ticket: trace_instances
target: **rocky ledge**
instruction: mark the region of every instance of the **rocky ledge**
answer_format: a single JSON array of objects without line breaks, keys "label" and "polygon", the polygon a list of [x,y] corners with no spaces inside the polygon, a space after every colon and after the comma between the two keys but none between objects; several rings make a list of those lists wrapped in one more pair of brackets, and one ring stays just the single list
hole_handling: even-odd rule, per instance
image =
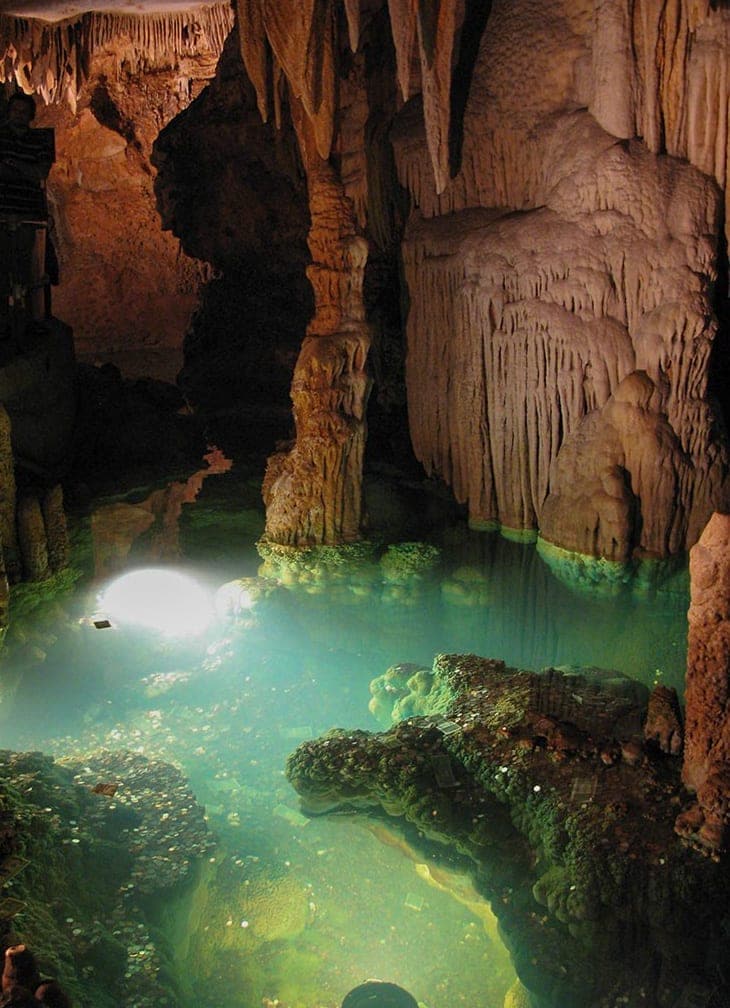
[{"label": "rocky ledge", "polygon": [[403,818],[426,839],[455,847],[472,859],[475,884],[490,899],[520,980],[530,993],[534,1008],[606,1008],[626,1004],[658,1008],[725,1005],[730,997],[725,962],[730,923],[727,905],[730,878],[725,861],[716,853],[706,856],[674,830],[678,812],[691,800],[680,784],[681,725],[675,697],[661,687],[652,694],[616,673],[597,670],[551,669],[537,674],[471,655],[438,655],[431,670],[400,664],[372,683],[372,709],[381,716],[389,695],[397,717],[412,713],[382,733],[336,730],[299,746],[287,762],[287,773],[309,815],[348,807]]}]

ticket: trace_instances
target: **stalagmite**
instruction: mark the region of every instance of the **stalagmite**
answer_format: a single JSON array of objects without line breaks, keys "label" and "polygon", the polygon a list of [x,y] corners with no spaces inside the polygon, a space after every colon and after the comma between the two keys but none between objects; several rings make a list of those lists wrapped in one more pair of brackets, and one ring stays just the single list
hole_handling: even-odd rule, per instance
[{"label": "stalagmite", "polygon": [[418,23],[418,37],[421,72],[424,116],[427,142],[434,174],[437,194],[443,192],[449,180],[449,152],[450,100],[453,53],[457,31],[460,27],[459,14],[463,15],[463,8],[452,0],[442,0],[435,4],[422,3]]},{"label": "stalagmite", "polygon": [[47,547],[46,533],[40,504],[38,498],[34,495],[26,495],[19,501],[17,518],[18,530],[18,538],[23,567],[24,579],[32,581],[41,581],[47,579],[50,574]]},{"label": "stalagmite", "polygon": [[41,501],[41,506],[47,545],[47,552],[49,567],[52,573],[58,572],[67,565],[70,550],[66,519],[63,503],[63,489],[59,483],[44,494]]},{"label": "stalagmite", "polygon": [[357,233],[352,205],[343,192],[342,183],[333,167],[320,157],[311,122],[302,108],[296,120],[307,177],[312,225],[308,241],[313,260],[307,271],[315,295],[315,312],[296,365],[291,390],[297,439],[289,451],[277,453],[269,459],[263,487],[266,511],[265,539],[288,545],[334,544],[352,541],[360,536],[362,496],[362,466],[366,432],[365,413],[370,384],[365,367],[371,338],[364,317],[362,288],[368,245]]}]

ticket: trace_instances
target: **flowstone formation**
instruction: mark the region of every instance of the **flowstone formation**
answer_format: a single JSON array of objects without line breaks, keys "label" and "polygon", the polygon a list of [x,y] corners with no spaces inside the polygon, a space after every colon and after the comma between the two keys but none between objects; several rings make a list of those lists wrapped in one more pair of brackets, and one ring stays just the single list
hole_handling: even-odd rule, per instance
[{"label": "flowstone formation", "polygon": [[[536,533],[565,551],[625,563],[681,553],[696,540],[713,507],[725,497],[729,462],[707,394],[710,354],[717,328],[712,309],[722,227],[718,184],[725,184],[725,168],[700,153],[700,106],[713,101],[694,83],[703,78],[727,89],[716,69],[716,54],[727,46],[728,12],[684,3],[630,7],[618,2],[589,7],[563,1],[538,21],[529,3],[494,4],[480,44],[464,116],[461,164],[445,186],[434,185],[422,142],[422,119],[414,101],[402,110],[393,132],[399,176],[416,203],[404,239],[404,261],[409,294],[407,377],[410,426],[416,454],[429,472],[441,475],[468,506],[472,523]],[[663,49],[665,32],[678,48]],[[727,129],[716,140],[727,150]]]},{"label": "flowstone formation", "polygon": [[[667,697],[651,698],[647,721],[647,693],[617,673],[599,670],[526,672],[471,655],[439,655],[431,670],[399,665],[386,674],[396,715],[410,709],[419,711],[380,734],[336,729],[319,739],[302,743],[288,759],[287,774],[309,815],[344,809],[402,817],[428,839],[454,846],[472,860],[476,887],[490,899],[521,984],[530,992],[532,1008],[604,1008],[624,1003],[668,1008],[693,995],[709,1005],[724,1004],[729,994],[721,967],[726,945],[728,867],[685,844],[674,831],[674,818],[683,799],[679,764],[666,719]],[[379,685],[374,688],[383,718],[387,707]]]}]

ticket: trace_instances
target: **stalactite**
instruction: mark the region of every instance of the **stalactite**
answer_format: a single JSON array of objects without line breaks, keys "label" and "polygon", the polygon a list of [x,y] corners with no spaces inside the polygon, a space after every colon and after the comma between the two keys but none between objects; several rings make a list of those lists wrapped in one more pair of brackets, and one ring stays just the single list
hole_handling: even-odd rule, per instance
[{"label": "stalactite", "polygon": [[115,40],[124,39],[126,43],[119,58],[127,61],[133,71],[143,64],[169,62],[213,51],[219,54],[233,25],[233,13],[228,3],[178,13],[133,15],[91,12],[67,21],[49,23],[0,15],[0,83],[15,80],[22,89],[27,90],[29,81],[48,104],[66,98],[72,106],[86,78],[90,58]]},{"label": "stalactite", "polygon": [[403,100],[406,101],[412,96],[411,81],[413,59],[415,52],[418,10],[419,0],[388,0],[391,28],[395,48],[398,80]]},{"label": "stalactite", "polygon": [[[336,0],[235,0],[241,32],[242,57],[256,91],[259,109],[265,121],[268,117],[269,78],[267,43],[286,78],[293,97],[300,100],[312,123],[319,155],[325,159],[329,156],[333,137],[336,93],[336,54],[341,44],[336,34]],[[404,98],[411,96],[413,59],[417,51],[420,57],[424,113],[432,173],[438,194],[446,188],[449,176],[450,97],[453,53],[464,14],[463,1],[389,0],[389,11],[396,54],[398,80]],[[350,48],[355,52],[359,44],[361,9],[360,0],[343,0]]]},{"label": "stalactite", "polygon": [[[592,40],[594,80],[590,109],[602,126],[621,137],[640,136],[653,153],[666,153],[686,159],[717,180],[723,188],[727,183],[730,158],[730,127],[727,119],[730,102],[730,74],[727,67],[730,48],[730,11],[725,4],[713,4],[706,0],[621,0],[617,3],[595,0],[596,31]],[[726,210],[726,227],[730,222],[730,209]]]},{"label": "stalactite", "polygon": [[267,71],[268,65],[267,44],[262,5],[262,0],[237,0],[237,10],[241,51],[246,70],[256,92],[258,109],[263,122],[267,122],[269,114],[267,93],[268,89],[268,80]]},{"label": "stalactite", "polygon": [[460,26],[459,14],[463,15],[460,5],[450,0],[441,0],[436,3],[421,3],[418,20],[418,36],[423,99],[423,108],[427,142],[437,193],[443,193],[449,180],[449,154],[450,98],[453,53],[456,34]]},{"label": "stalactite", "polygon": [[353,53],[357,52],[359,44],[360,28],[360,0],[344,0],[345,10],[348,28],[348,33],[350,48]]}]

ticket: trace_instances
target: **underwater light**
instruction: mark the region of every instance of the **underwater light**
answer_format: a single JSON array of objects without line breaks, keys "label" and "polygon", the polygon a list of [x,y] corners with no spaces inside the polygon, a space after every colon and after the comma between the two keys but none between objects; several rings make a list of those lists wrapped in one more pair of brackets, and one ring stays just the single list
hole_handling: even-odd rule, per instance
[{"label": "underwater light", "polygon": [[203,632],[212,620],[213,614],[212,600],[209,595],[192,577],[171,569],[151,569],[137,570],[124,574],[109,585],[100,596],[100,604],[113,621],[123,624],[129,623],[155,630],[169,636],[191,636]]}]

